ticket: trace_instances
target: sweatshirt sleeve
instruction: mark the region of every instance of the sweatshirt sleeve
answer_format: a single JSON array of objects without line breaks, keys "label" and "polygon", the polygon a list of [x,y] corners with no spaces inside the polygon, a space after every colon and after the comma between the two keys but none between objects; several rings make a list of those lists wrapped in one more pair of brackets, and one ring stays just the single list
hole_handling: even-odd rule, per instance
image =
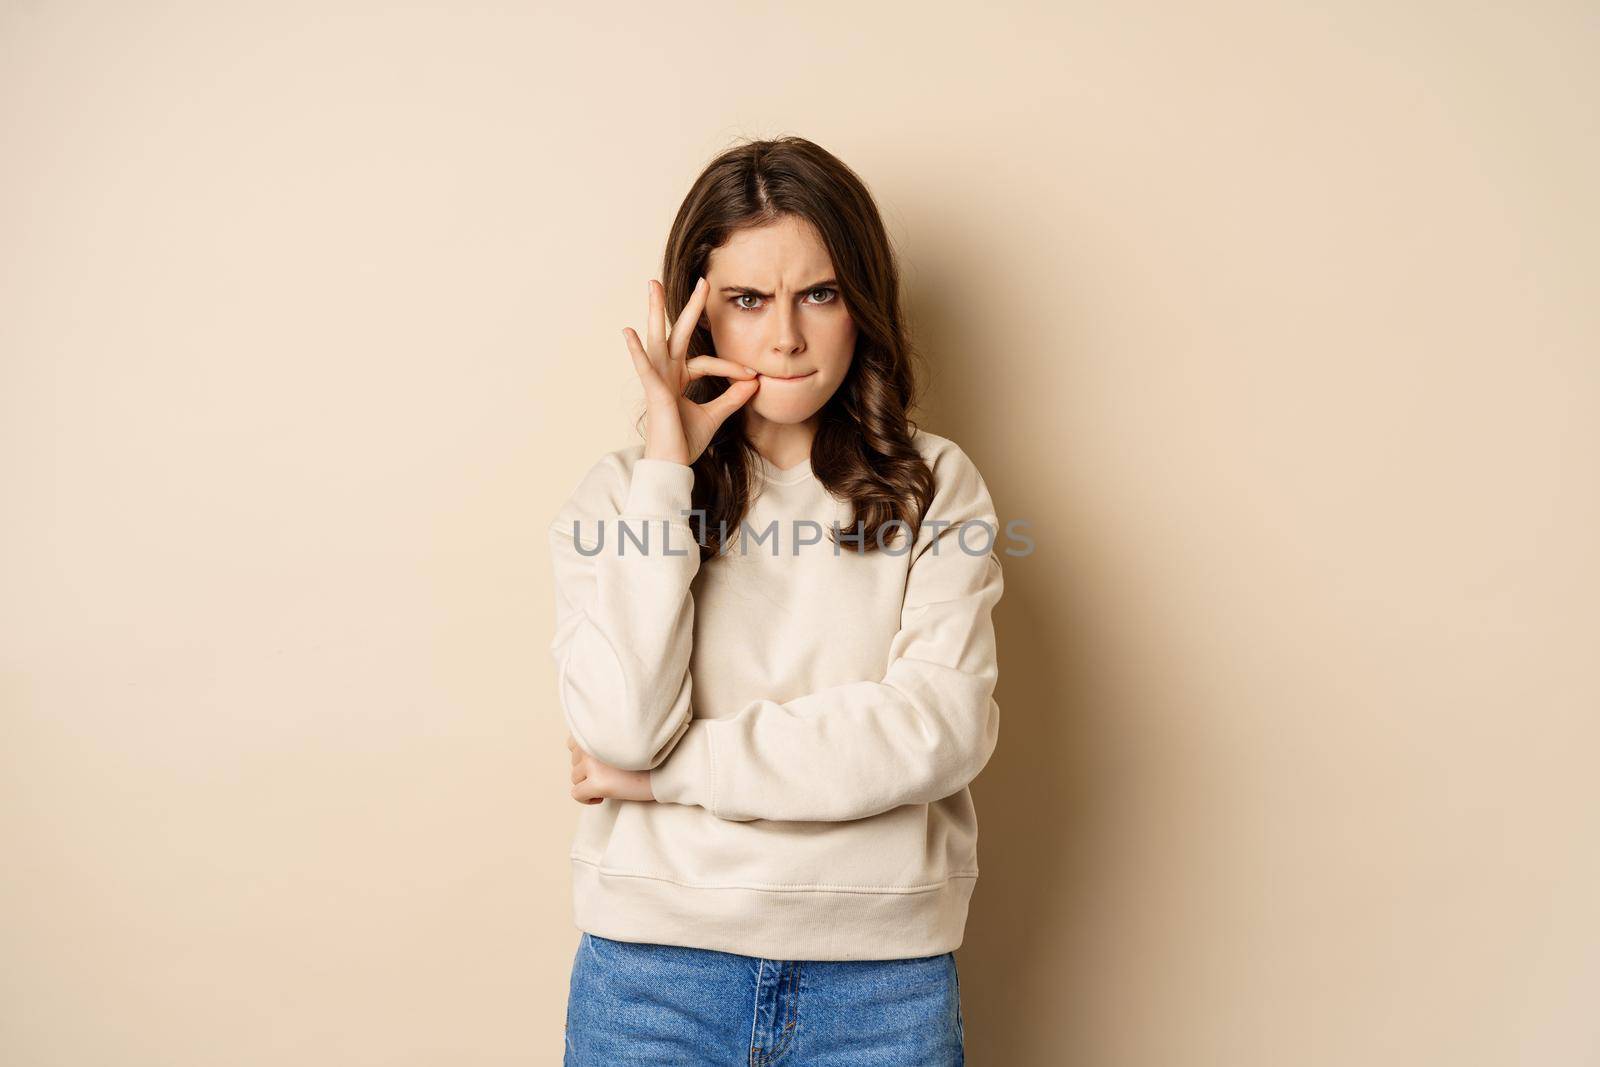
[{"label": "sweatshirt sleeve", "polygon": [[957,793],[979,774],[997,746],[1000,710],[994,696],[999,667],[992,612],[1004,588],[1001,562],[993,550],[999,530],[993,503],[978,471],[958,449],[945,483],[938,487],[914,546],[900,621],[883,678],[835,685],[785,702],[754,700],[727,718],[695,718],[665,763],[651,770],[651,787],[658,802],[701,806],[722,819],[845,821],[871,816],[902,805],[927,803]]},{"label": "sweatshirt sleeve", "polygon": [[694,613],[691,585],[700,567],[699,549],[688,521],[694,473],[690,465],[639,456],[628,474],[615,452],[593,467],[551,526],[548,535],[553,565],[556,620],[550,650],[556,664],[560,704],[572,736],[587,753],[616,768],[640,770],[655,766],[681,739],[691,717],[691,659]]}]

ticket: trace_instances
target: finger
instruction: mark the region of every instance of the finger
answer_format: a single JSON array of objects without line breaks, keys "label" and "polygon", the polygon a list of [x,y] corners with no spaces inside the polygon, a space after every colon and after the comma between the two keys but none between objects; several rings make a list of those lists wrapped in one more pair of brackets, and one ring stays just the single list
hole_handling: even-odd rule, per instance
[{"label": "finger", "polygon": [[649,296],[646,341],[646,351],[653,365],[671,382],[672,378],[665,373],[669,360],[665,332],[664,292],[655,280],[651,279],[648,284]]},{"label": "finger", "polygon": [[700,408],[711,421],[714,428],[719,426],[734,412],[744,405],[759,389],[759,380],[754,378],[734,382],[724,391],[716,397],[700,405]]},{"label": "finger", "polygon": [[687,355],[687,348],[693,331],[693,327],[700,317],[707,301],[709,285],[704,277],[699,277],[684,307],[680,312],[672,327],[670,335],[670,357],[675,360],[683,360]]},{"label": "finger", "polygon": [[701,355],[689,359],[686,364],[690,379],[714,375],[727,377],[736,380],[755,378],[757,372],[750,368],[725,358],[709,355]]},{"label": "finger", "polygon": [[675,396],[664,382],[640,341],[636,332],[625,326],[623,333],[628,345],[634,368],[648,395],[659,393]]}]

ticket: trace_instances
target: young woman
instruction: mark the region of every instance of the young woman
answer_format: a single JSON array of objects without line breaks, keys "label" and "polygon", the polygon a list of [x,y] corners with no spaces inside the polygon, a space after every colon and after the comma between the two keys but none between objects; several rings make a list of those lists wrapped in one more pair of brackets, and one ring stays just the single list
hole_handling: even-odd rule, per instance
[{"label": "young woman", "polygon": [[[979,470],[956,444],[908,419],[915,392],[891,246],[873,198],[850,168],[807,139],[786,138],[740,145],[713,161],[689,190],[669,235],[661,280],[649,282],[647,335],[622,331],[646,396],[645,443],[610,452],[591,467],[550,527],[557,605],[553,651],[572,758],[572,796],[585,804],[570,855],[580,941],[570,977],[566,1064],[900,1064],[930,1067],[963,1063],[963,1027],[955,960],[977,874],[975,810],[969,788],[998,740],[997,654],[991,613],[1002,591],[995,508]],[[680,309],[667,337],[666,309]]]}]

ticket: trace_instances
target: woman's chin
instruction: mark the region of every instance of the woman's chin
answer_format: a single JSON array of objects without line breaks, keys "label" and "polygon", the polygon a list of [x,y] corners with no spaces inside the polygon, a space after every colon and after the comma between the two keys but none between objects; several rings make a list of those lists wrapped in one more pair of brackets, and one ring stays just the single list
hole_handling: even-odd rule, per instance
[{"label": "woman's chin", "polygon": [[751,408],[762,418],[770,422],[780,424],[797,424],[805,422],[820,409],[821,404],[804,404],[769,398],[764,402],[759,392],[750,402]]}]

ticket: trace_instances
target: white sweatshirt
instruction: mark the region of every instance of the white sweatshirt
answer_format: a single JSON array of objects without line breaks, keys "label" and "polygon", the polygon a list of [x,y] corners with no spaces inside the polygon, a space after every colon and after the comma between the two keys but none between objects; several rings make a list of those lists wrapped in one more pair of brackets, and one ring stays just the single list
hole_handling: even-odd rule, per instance
[{"label": "white sweatshirt", "polygon": [[960,945],[977,874],[975,810],[969,787],[998,742],[997,651],[991,611],[1002,593],[998,519],[984,480],[966,453],[947,439],[918,429],[913,441],[932,470],[937,488],[914,543],[886,532],[887,548],[864,553],[828,538],[834,524],[859,536],[848,502],[831,497],[805,461],[784,471],[762,458],[751,509],[723,552],[702,564],[689,520],[694,472],[688,465],[643,457],[643,443],[606,454],[590,469],[549,527],[557,608],[552,651],[566,726],[580,747],[608,765],[650,772],[656,802],[608,800],[581,808],[571,853],[575,926],[596,935],[795,960],[892,959],[943,953]]}]

